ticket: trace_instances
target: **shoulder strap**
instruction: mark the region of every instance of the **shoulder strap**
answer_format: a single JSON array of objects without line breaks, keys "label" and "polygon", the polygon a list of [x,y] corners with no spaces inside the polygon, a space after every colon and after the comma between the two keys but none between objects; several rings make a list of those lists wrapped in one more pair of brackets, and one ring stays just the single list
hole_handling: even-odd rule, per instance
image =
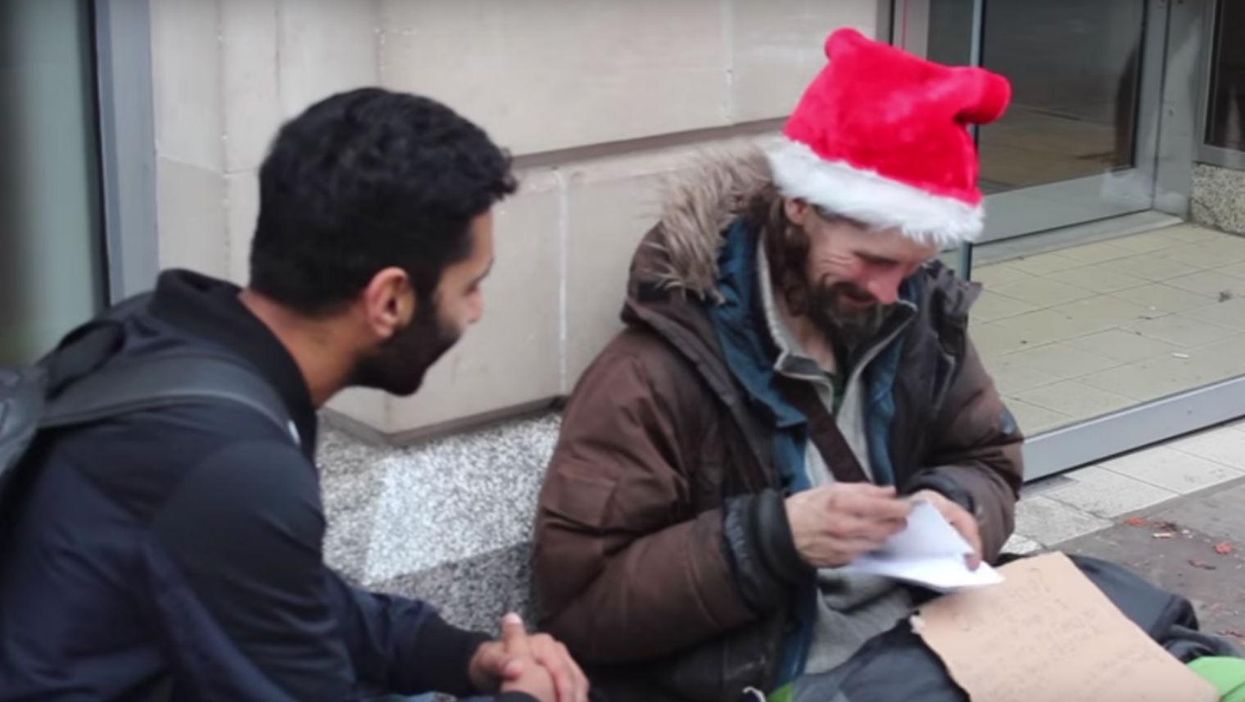
[{"label": "shoulder strap", "polygon": [[40,422],[41,429],[76,425],[123,413],[171,406],[185,402],[202,400],[231,402],[252,409],[286,434],[290,434],[290,419],[283,402],[274,389],[253,370],[228,356],[200,350],[185,350],[139,360],[109,364],[74,381],[50,399]]},{"label": "shoulder strap", "polygon": [[811,384],[780,377],[780,387],[785,397],[807,417],[809,437],[837,482],[869,482],[867,477],[858,459],[848,444],[832,415],[818,396],[815,389]]},{"label": "shoulder strap", "polygon": [[118,353],[125,344],[127,320],[145,311],[151,303],[152,293],[143,293],[125,300],[67,334],[54,351],[36,364],[44,373],[47,398],[41,413],[39,429],[63,427],[95,421],[116,414],[164,407],[192,401],[225,401],[251,408],[286,434],[290,432],[290,419],[283,402],[275,391],[250,365],[225,353],[208,349],[176,346],[134,359],[118,358]]}]

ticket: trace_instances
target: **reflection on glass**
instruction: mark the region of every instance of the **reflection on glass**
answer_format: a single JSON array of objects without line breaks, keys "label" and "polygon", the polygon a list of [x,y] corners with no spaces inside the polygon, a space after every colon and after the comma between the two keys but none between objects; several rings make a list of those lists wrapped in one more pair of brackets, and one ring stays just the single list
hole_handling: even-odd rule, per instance
[{"label": "reflection on glass", "polygon": [[[1014,100],[1003,120],[980,129],[983,191],[993,193],[1102,174],[1134,165],[1140,74],[1139,61],[1145,22],[1145,0],[981,0],[981,65],[1006,75],[1013,83]],[[910,51],[943,63],[965,66],[972,63],[975,0],[901,0],[895,3],[896,43]],[[1233,3],[1237,10],[1245,12],[1245,2]]]},{"label": "reflection on glass", "polygon": [[[928,4],[928,31],[927,46],[924,55],[931,60],[950,65],[968,65],[972,63],[973,18],[974,0],[931,0]],[[899,3],[907,8],[909,3]]]},{"label": "reflection on glass", "polygon": [[1219,6],[1207,124],[1207,143],[1223,148],[1245,150],[1245,39],[1245,3],[1238,0],[1221,0]]},{"label": "reflection on glass", "polygon": [[986,0],[984,7],[982,65],[1005,75],[1013,82],[1013,106],[1000,122],[982,127],[979,139],[984,190],[995,192],[1100,174],[1133,165],[1139,78],[1139,56],[1145,20],[1145,3],[1140,0],[1064,0],[1056,2],[1033,2],[1029,0]]}]

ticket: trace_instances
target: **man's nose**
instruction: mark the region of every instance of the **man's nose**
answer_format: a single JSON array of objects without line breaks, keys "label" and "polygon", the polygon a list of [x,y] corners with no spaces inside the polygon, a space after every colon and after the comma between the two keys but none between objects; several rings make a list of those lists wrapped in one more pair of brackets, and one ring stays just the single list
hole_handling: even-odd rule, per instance
[{"label": "man's nose", "polygon": [[865,289],[882,304],[887,305],[893,304],[899,300],[899,288],[903,279],[902,270],[897,270],[879,274],[871,278]]}]

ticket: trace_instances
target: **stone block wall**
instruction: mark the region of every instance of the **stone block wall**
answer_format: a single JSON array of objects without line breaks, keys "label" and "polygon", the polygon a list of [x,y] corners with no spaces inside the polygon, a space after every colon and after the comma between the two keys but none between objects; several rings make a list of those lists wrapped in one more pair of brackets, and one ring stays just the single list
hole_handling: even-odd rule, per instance
[{"label": "stone block wall", "polygon": [[1231,169],[1199,163],[1193,166],[1193,188],[1191,202],[1191,218],[1197,223],[1224,231],[1245,235],[1245,171]]},{"label": "stone block wall", "polygon": [[401,401],[366,392],[345,394],[332,407],[349,419],[397,442],[538,405],[568,392],[582,369],[616,328],[628,262],[636,242],[656,217],[661,178],[677,170],[693,152],[733,139],[774,133],[824,59],[821,44],[830,30],[845,25],[876,33],[880,0],[348,0],[152,0],[151,7],[160,262],[243,281],[258,202],[256,174],[270,139],[283,121],[331,93],[368,84],[415,92],[439,99],[478,123],[515,155],[522,191],[497,209],[498,265],[485,287],[486,317],[431,374],[418,397]]}]

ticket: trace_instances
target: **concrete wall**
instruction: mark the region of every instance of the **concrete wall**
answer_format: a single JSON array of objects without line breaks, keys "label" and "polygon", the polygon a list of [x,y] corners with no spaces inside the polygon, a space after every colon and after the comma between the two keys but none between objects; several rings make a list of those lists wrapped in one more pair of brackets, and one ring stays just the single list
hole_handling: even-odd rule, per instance
[{"label": "concrete wall", "polygon": [[434,369],[418,397],[401,401],[366,392],[347,393],[332,405],[340,414],[393,439],[512,411],[567,393],[580,372],[616,328],[627,264],[636,242],[655,217],[659,178],[676,170],[691,151],[729,139],[775,131],[810,77],[824,64],[821,43],[832,28],[849,25],[874,34],[880,12],[877,0],[151,0],[160,265],[183,266],[242,281],[257,206],[256,170],[278,125],[328,93],[369,84],[431,95],[476,121],[516,155],[523,189],[497,211],[498,263],[486,289],[486,319]]},{"label": "concrete wall", "polygon": [[532,621],[529,554],[535,504],[560,423],[555,413],[503,422],[401,448],[364,444],[352,436],[326,427],[320,445],[321,482],[329,526],[324,545],[326,560],[344,574],[374,590],[420,597],[435,604],[450,622],[480,630],[495,630],[498,618],[508,611],[519,611]]}]

